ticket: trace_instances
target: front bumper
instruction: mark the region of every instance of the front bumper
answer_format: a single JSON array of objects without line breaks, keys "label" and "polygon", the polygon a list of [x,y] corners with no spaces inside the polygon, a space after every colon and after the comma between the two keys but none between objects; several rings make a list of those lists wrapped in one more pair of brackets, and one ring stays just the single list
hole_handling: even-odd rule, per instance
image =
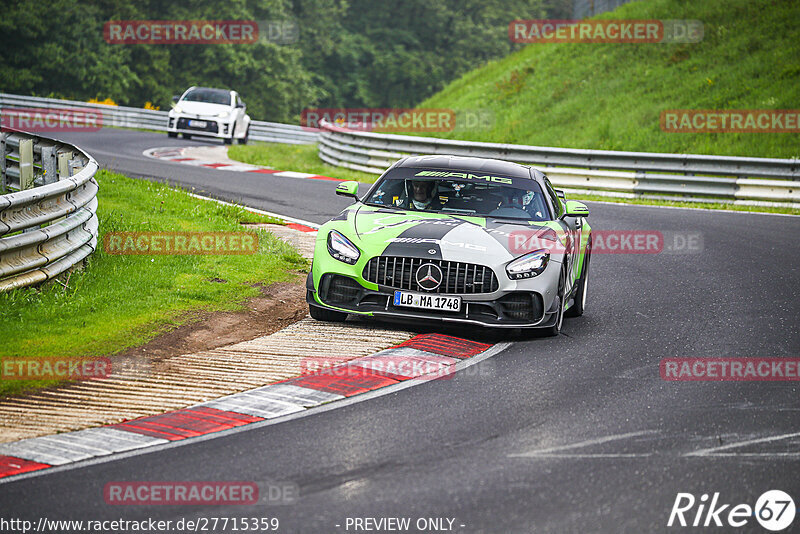
[{"label": "front bumper", "polygon": [[[175,133],[184,133],[194,135],[226,139],[231,137],[232,123],[225,121],[230,119],[226,119],[179,115],[168,117],[168,132]],[[207,126],[201,127],[191,126],[188,121],[204,121]]]},{"label": "front bumper", "polygon": [[489,294],[474,295],[470,294],[458,294],[462,299],[462,311],[456,312],[420,309],[393,305],[394,289],[380,286],[375,290],[364,287],[358,279],[334,273],[325,273],[320,278],[319,287],[315,289],[311,273],[307,283],[307,302],[311,305],[350,313],[366,315],[395,320],[415,322],[436,322],[469,324],[497,328],[526,328],[551,326],[556,321],[557,298],[545,308],[545,295],[533,290],[499,290]]}]

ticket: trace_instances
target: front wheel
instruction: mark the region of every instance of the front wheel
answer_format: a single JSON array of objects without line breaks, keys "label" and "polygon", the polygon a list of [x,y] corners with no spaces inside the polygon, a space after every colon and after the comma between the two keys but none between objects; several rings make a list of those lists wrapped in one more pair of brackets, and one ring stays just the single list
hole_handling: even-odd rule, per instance
[{"label": "front wheel", "polygon": [[187,134],[186,133],[182,134],[184,139],[186,139],[188,140],[192,138],[191,134]]},{"label": "front wheel", "polygon": [[554,325],[543,329],[543,332],[548,336],[555,336],[559,335],[562,327],[564,315],[565,281],[565,275],[562,269],[560,279],[559,277],[558,291],[557,295],[559,300],[559,305],[557,313],[556,320]]},{"label": "front wheel", "polygon": [[586,303],[586,299],[588,291],[588,271],[591,255],[591,238],[587,245],[584,257],[584,261],[580,279],[579,278],[578,287],[573,299],[573,305],[565,312],[567,317],[578,317],[584,314]]},{"label": "front wheel", "polygon": [[244,137],[240,139],[237,140],[239,144],[244,145],[246,145],[249,139],[249,125],[244,136]]},{"label": "front wheel", "polygon": [[177,132],[168,132],[168,137],[173,138],[177,138],[178,134]]},{"label": "front wheel", "polygon": [[310,305],[309,306],[310,316],[316,320],[328,322],[344,322],[347,317],[347,313],[337,311]]}]

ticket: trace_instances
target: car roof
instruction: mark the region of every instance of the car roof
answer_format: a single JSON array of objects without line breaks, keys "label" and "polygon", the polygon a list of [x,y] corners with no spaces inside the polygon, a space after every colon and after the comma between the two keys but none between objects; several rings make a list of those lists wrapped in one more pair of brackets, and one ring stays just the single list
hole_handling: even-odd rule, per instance
[{"label": "car roof", "polygon": [[494,159],[448,155],[425,155],[408,157],[396,163],[395,168],[451,169],[460,171],[475,172],[498,174],[511,177],[534,179],[539,178],[540,172],[528,166],[502,160]]}]

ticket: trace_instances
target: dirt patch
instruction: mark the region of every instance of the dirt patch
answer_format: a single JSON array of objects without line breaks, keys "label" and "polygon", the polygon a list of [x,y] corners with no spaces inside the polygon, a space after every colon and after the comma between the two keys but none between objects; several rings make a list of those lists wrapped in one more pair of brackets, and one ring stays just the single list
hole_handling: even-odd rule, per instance
[{"label": "dirt patch", "polygon": [[209,350],[271,334],[304,318],[308,311],[305,299],[305,275],[290,282],[277,283],[261,288],[261,295],[243,303],[244,309],[236,312],[201,312],[191,317],[188,323],[169,332],[158,336],[144,345],[132,348],[114,356],[113,358],[147,359],[155,363],[175,356]]}]

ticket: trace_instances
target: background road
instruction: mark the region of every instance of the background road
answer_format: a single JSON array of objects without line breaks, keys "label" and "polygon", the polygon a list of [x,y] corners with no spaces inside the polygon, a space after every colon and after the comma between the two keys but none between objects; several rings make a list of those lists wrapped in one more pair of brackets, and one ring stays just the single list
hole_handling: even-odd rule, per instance
[{"label": "background road", "polygon": [[[798,356],[800,315],[799,244],[800,218],[590,203],[592,228],[653,230],[702,233],[703,249],[690,254],[594,255],[588,305],[585,317],[565,321],[563,335],[553,338],[517,337],[511,348],[457,376],[308,417],[108,462],[0,485],[0,509],[12,516],[84,519],[278,516],[282,532],[345,532],[346,517],[455,517],[455,532],[663,532],[677,492],[720,493],[720,503],[752,505],[766,489],[783,489],[800,504],[800,405],[797,382],[664,382],[659,377],[659,361],[665,357],[750,356]],[[110,131],[101,136],[64,136],[92,154],[103,166],[132,175],[166,179],[252,206],[321,223],[348,203],[333,195],[334,183],[219,171],[145,159],[140,152],[151,147],[195,144],[152,133]],[[117,507],[105,505],[101,491],[107,482],[129,480],[215,480],[282,481],[299,484],[300,498],[292,504],[245,507]],[[686,454],[738,443],[746,444],[695,457]],[[752,523],[741,532],[764,531]]]},{"label": "background road", "polygon": [[335,195],[336,182],[278,177],[267,174],[227,171],[188,165],[145,157],[141,153],[150,148],[162,147],[205,146],[222,145],[221,141],[196,139],[189,140],[170,138],[165,134],[115,129],[108,128],[94,133],[62,133],[58,138],[81,147],[94,157],[102,168],[120,172],[130,176],[166,181],[188,189],[195,188],[194,193],[239,203],[252,207],[322,224],[353,201]]}]

